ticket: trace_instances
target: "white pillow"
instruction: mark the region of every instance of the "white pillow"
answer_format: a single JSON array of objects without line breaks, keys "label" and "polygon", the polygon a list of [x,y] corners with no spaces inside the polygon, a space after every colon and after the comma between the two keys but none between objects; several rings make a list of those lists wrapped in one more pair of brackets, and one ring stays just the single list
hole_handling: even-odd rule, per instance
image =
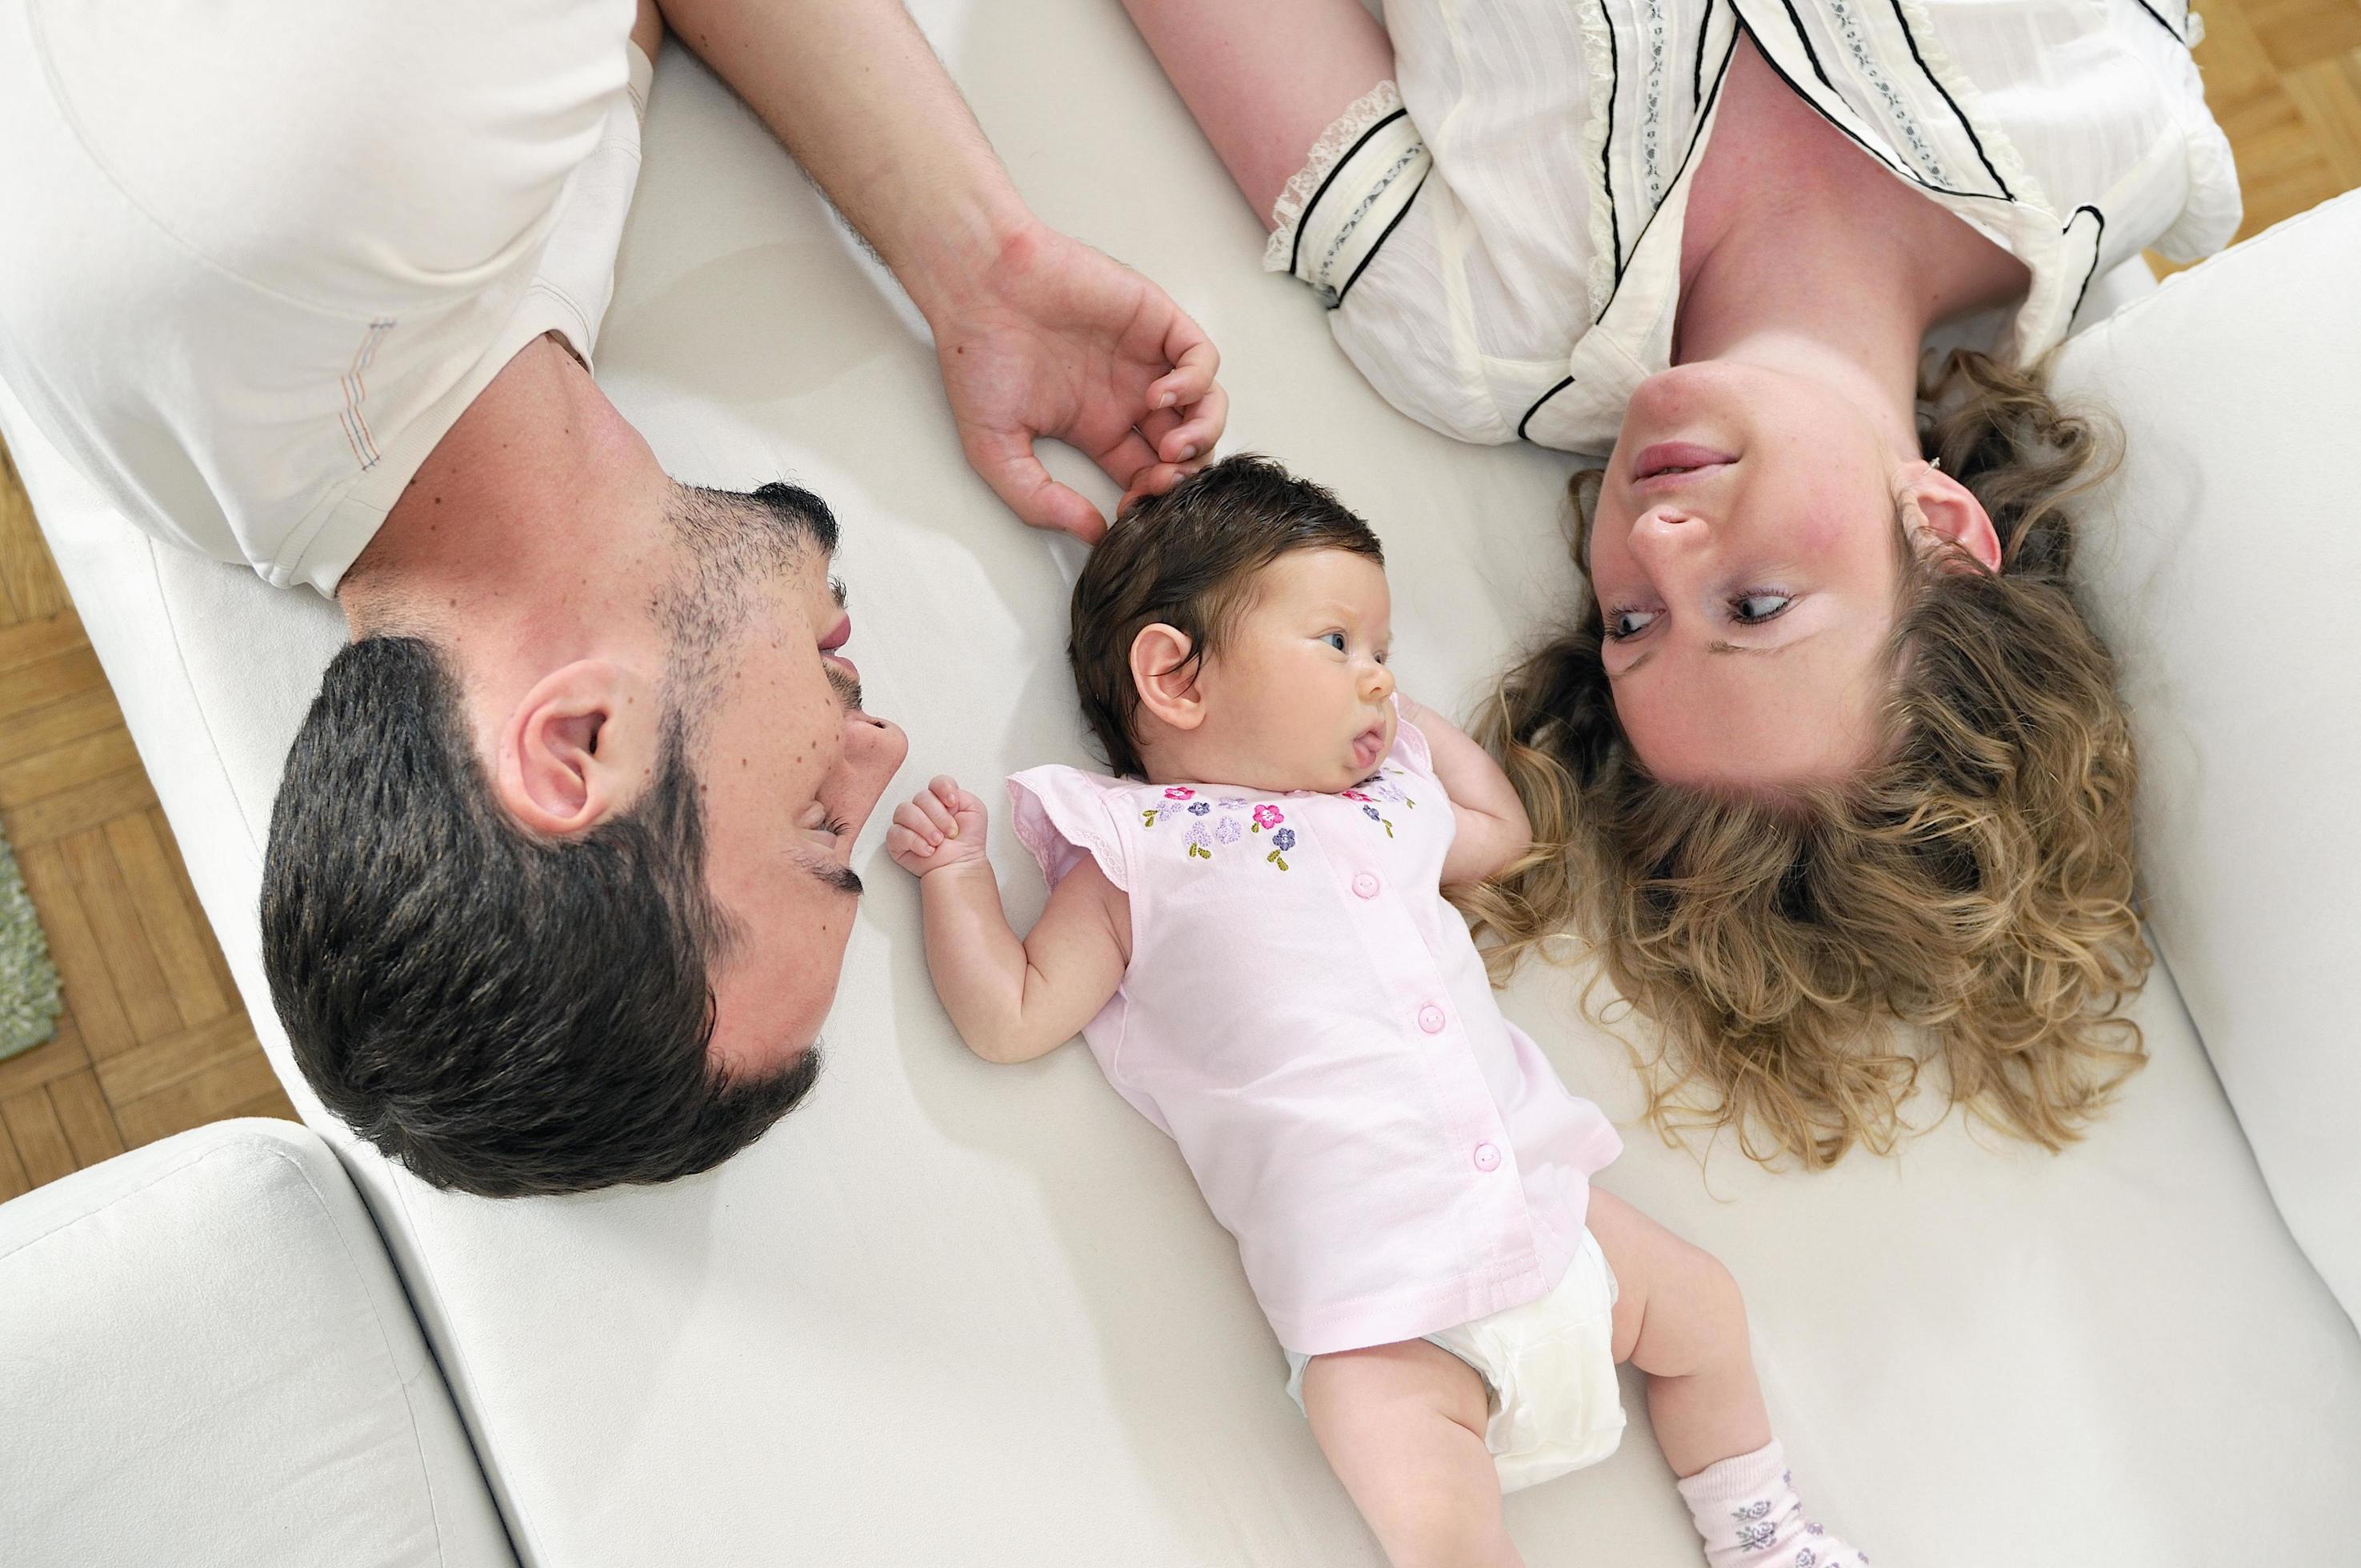
[{"label": "white pillow", "polygon": [[2361,450],[2361,200],[2360,192],[2323,205],[2188,273],[2070,343],[2060,364],[2059,389],[2110,406],[2128,433],[2127,462],[2087,513],[2102,520],[2084,568],[2097,620],[2119,653],[2141,751],[2140,836],[2148,921],[2289,1227],[2349,1313],[2361,1322],[2361,1145],[2349,1122],[2361,1093],[2353,989],[2361,961],[2361,506],[2354,484]]}]

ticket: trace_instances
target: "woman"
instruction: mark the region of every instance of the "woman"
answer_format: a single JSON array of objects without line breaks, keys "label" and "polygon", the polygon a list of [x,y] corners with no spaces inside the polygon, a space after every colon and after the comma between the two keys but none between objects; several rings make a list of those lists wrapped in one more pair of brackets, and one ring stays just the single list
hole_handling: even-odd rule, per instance
[{"label": "woman", "polygon": [[[1135,20],[1273,236],[1266,261],[1319,291],[1345,351],[1396,408],[1454,437],[1612,454],[1576,483],[1576,556],[1589,587],[1574,625],[1509,673],[1487,721],[1544,846],[1474,911],[1515,958],[1576,920],[1623,993],[1656,1020],[1673,1072],[1656,1090],[1660,1120],[1685,1082],[1757,1153],[1824,1166],[1860,1140],[1889,1148],[1924,1053],[1881,1042],[1886,1015],[1923,1027],[1953,1098],[2047,1147],[2069,1141],[2142,1055],[2136,1025],[2109,1016],[2148,966],[2131,902],[2132,751],[2107,651],[2073,606],[2069,504],[2104,471],[2098,433],[2049,402],[2039,372],[2095,277],[2151,246],[2184,260],[2218,249],[2240,219],[2235,176],[2185,49],[2197,23],[2165,0],[1515,0],[1389,4],[1388,36],[1356,0],[1126,0]],[[1931,331],[1982,343],[1919,383]]]}]

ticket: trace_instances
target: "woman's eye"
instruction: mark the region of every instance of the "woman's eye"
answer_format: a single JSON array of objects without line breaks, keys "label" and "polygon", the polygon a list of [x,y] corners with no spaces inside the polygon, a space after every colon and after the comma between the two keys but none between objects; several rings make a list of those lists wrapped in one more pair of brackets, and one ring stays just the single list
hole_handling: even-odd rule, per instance
[{"label": "woman's eye", "polygon": [[1656,612],[1623,609],[1612,612],[1606,618],[1605,628],[1608,637],[1614,641],[1621,641],[1637,635],[1653,623]]},{"label": "woman's eye", "polygon": [[1338,652],[1345,652],[1346,646],[1346,641],[1344,632],[1333,630],[1323,635],[1322,640]]},{"label": "woman's eye", "polygon": [[1752,625],[1769,620],[1784,612],[1793,601],[1793,596],[1776,592],[1759,592],[1743,595],[1732,601],[1733,617],[1741,624]]}]

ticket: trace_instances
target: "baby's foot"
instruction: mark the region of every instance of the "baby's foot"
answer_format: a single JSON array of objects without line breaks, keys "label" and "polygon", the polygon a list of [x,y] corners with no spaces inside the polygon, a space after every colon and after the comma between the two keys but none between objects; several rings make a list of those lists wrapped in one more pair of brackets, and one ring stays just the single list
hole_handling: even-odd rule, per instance
[{"label": "baby's foot", "polygon": [[1870,1559],[1806,1517],[1784,1464],[1782,1447],[1775,1440],[1763,1449],[1720,1462],[1677,1484],[1702,1537],[1709,1568],[1866,1568]]}]

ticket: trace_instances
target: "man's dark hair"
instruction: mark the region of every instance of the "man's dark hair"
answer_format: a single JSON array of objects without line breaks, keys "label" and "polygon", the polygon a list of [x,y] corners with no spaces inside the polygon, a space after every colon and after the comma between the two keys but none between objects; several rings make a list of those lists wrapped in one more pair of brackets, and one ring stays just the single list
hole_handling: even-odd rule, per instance
[{"label": "man's dark hair", "polygon": [[800,1100],[818,1074],[816,1047],[771,1075],[735,1079],[708,1058],[715,1015],[710,973],[731,942],[730,923],[708,893],[698,784],[688,753],[699,697],[752,576],[803,543],[834,546],[834,521],[809,493],[775,484],[747,497],[683,489],[671,521],[693,565],[656,605],[673,641],[658,768],[642,800],[577,838],[550,839],[526,831],[493,799],[449,663],[426,638],[371,635],[335,657],[291,749],[272,817],[261,906],[265,969],[300,1069],[323,1102],[363,1137],[434,1185],[494,1197],[663,1181],[711,1168],[751,1142]]},{"label": "man's dark hair", "polygon": [[1131,646],[1142,629],[1167,623],[1190,638],[1191,668],[1214,653],[1251,599],[1254,576],[1286,554],[1327,548],[1357,554],[1383,565],[1382,550],[1370,528],[1323,487],[1295,477],[1270,459],[1247,453],[1215,463],[1160,497],[1147,498],[1112,528],[1087,562],[1071,596],[1069,656],[1083,712],[1117,774],[1145,777],[1137,729],[1139,697],[1129,666]]}]

